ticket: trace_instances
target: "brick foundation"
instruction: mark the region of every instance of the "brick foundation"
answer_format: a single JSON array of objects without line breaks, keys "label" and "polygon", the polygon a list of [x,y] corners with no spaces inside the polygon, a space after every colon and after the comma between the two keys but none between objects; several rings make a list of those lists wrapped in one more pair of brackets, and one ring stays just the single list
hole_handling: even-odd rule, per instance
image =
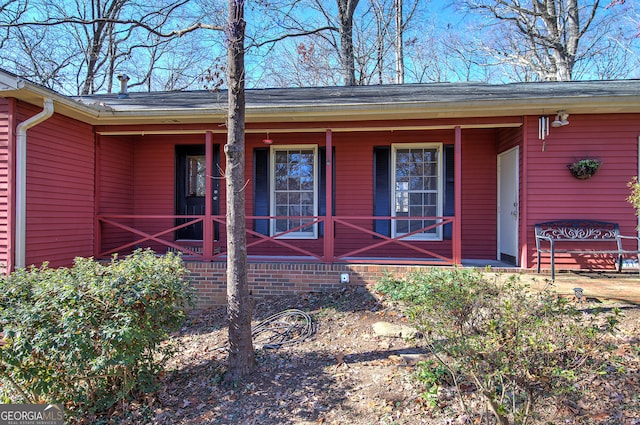
[{"label": "brick foundation", "polygon": [[[425,269],[432,266],[360,265],[345,264],[293,263],[248,263],[248,277],[250,289],[254,297],[261,298],[272,295],[281,295],[323,291],[342,288],[345,284],[340,281],[341,274],[349,273],[349,285],[363,285],[376,283],[387,271],[399,277],[415,270]],[[198,295],[196,308],[202,309],[226,303],[226,262],[205,263],[201,262],[186,262],[186,266],[190,273],[190,278],[196,289]]]}]

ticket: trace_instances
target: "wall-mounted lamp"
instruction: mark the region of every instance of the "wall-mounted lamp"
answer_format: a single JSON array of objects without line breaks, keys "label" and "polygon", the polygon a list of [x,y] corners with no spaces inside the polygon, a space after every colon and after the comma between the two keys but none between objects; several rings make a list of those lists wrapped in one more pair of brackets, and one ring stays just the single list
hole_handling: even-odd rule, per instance
[{"label": "wall-mounted lamp", "polygon": [[565,126],[569,124],[568,118],[569,114],[566,111],[562,110],[558,111],[555,119],[551,124],[552,127],[558,127]]},{"label": "wall-mounted lamp", "polygon": [[269,132],[267,132],[267,135],[265,139],[263,139],[263,143],[267,145],[271,145],[273,142],[273,140],[269,138]]}]

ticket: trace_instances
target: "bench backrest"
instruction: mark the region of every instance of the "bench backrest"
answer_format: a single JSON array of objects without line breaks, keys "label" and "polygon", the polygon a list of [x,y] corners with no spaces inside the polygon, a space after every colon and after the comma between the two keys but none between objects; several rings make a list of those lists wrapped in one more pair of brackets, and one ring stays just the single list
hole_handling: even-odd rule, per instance
[{"label": "bench backrest", "polygon": [[617,223],[588,220],[560,220],[535,224],[535,230],[536,238],[541,236],[557,240],[577,240],[582,241],[589,240],[598,241],[617,240],[620,235],[619,227]]}]

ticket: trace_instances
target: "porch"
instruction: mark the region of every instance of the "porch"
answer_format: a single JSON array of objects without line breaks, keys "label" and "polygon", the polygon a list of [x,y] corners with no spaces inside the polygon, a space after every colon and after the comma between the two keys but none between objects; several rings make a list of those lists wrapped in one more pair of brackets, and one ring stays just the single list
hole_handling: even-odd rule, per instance
[{"label": "porch", "polygon": [[[246,242],[249,261],[253,263],[286,261],[293,263],[405,265],[459,265],[464,263],[463,255],[487,263],[499,263],[496,214],[497,205],[496,178],[497,148],[505,149],[520,139],[522,121],[518,118],[506,120],[477,120],[466,124],[463,144],[463,127],[450,120],[418,124],[414,121],[359,128],[344,125],[334,129],[290,128],[272,132],[279,144],[265,147],[261,128],[248,130],[246,142]],[[98,131],[97,149],[94,257],[103,259],[116,253],[123,254],[140,247],[149,247],[157,252],[180,251],[187,262],[226,262],[226,235],[225,194],[221,184],[222,165],[218,162],[224,134],[196,129],[186,133],[147,129],[116,131]],[[313,193],[315,214],[283,215],[274,206],[274,182],[273,171],[257,162],[291,147],[314,146],[315,187]],[[409,183],[402,187],[404,199],[398,195],[400,185],[393,183],[393,156],[397,149],[407,150],[406,146],[417,146],[420,153],[437,155],[433,174],[422,178],[434,180],[434,203],[420,208],[437,214],[416,214],[411,208]],[[170,211],[175,194],[171,183],[178,146],[195,146],[202,145],[203,175],[202,212],[196,213]],[[196,229],[200,237],[180,237],[184,229]],[[463,198],[468,214],[465,228],[462,223]],[[465,175],[472,177],[464,188],[462,182]],[[387,185],[381,190],[375,187],[380,181]],[[128,179],[137,183],[133,186],[127,184]],[[422,199],[430,195],[424,189]],[[123,150],[128,153],[123,164]],[[300,145],[302,135],[306,144]]]}]

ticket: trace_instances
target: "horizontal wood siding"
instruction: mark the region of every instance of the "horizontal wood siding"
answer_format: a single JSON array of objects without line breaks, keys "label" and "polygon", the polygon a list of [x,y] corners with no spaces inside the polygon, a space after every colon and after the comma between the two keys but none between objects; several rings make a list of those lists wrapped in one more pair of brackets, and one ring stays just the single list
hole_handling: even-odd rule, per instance
[{"label": "horizontal wood siding", "polygon": [[[528,267],[535,267],[535,250],[534,223],[559,219],[591,219],[616,222],[620,224],[621,232],[628,235],[636,235],[637,218],[634,210],[626,200],[629,194],[627,184],[638,172],[638,138],[640,134],[640,114],[618,114],[614,115],[569,115],[570,125],[557,128],[551,128],[544,147],[537,134],[537,117],[530,117],[530,126],[527,130],[528,145],[527,149],[528,161],[526,180],[528,196],[527,230],[529,249]],[[591,268],[612,267],[613,263],[610,258],[598,258],[582,255],[563,255],[556,259],[557,267],[564,268],[587,267]],[[567,168],[567,164],[586,157],[599,159],[602,163],[596,174],[589,180],[578,180],[571,175]],[[544,260],[543,267],[548,267],[548,261]]]},{"label": "horizontal wood siding", "polygon": [[516,128],[505,128],[496,130],[497,142],[497,152],[502,153],[521,144],[523,135],[523,129],[520,127]]},{"label": "horizontal wood siding", "polygon": [[[134,152],[132,139],[125,137],[100,137],[98,159],[99,180],[99,198],[98,202],[100,214],[118,214],[131,215],[135,214],[134,205]],[[102,234],[104,235],[102,241],[102,249],[106,250],[120,246],[135,240],[132,233],[112,226],[103,224]],[[135,226],[134,220],[118,220],[118,222],[130,226]]]},{"label": "horizontal wood siding", "polygon": [[[93,255],[94,191],[94,138],[91,126],[57,115],[28,130],[27,136],[27,178],[26,265],[38,265],[46,261],[53,267],[71,265],[73,259],[78,256],[88,257]],[[21,122],[41,110],[30,106],[21,105],[19,109]]]},{"label": "horizontal wood siding", "polygon": [[10,261],[10,249],[9,245],[11,220],[10,201],[11,190],[9,185],[12,181],[11,158],[12,154],[10,136],[11,138],[10,129],[14,125],[11,118],[13,102],[4,98],[0,98],[0,273],[4,273]]},{"label": "horizontal wood siding", "polygon": [[497,248],[497,171],[496,130],[462,130],[462,137],[462,234],[462,256],[466,259],[495,259]]}]

